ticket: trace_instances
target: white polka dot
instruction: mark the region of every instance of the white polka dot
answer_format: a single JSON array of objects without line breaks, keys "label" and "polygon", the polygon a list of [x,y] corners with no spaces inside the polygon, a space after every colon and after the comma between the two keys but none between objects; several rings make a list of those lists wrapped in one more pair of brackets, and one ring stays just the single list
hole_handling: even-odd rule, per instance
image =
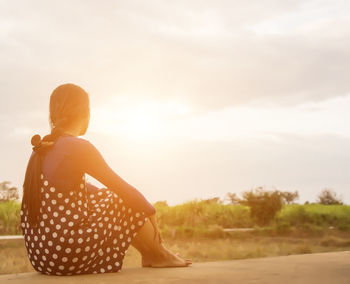
[{"label": "white polka dot", "polygon": [[61,220],[61,222],[64,222],[62,223],[66,222],[66,218],[64,217],[62,217]]},{"label": "white polka dot", "polygon": [[67,257],[63,257],[62,260],[62,262],[67,262],[68,260],[68,258]]},{"label": "white polka dot", "polygon": [[52,256],[55,260],[56,258],[57,260],[58,256],[57,254],[53,254]]},{"label": "white polka dot", "polygon": [[63,242],[64,242],[65,238],[64,240],[64,237],[60,237],[60,241]]},{"label": "white polka dot", "polygon": [[44,235],[42,235],[41,239],[44,240],[46,239],[46,236]]},{"label": "white polka dot", "polygon": [[43,173],[42,175],[41,173],[40,178],[43,179],[44,177]]},{"label": "white polka dot", "polygon": [[45,187],[46,186],[48,185],[48,181],[46,179],[44,182]]},{"label": "white polka dot", "polygon": [[67,241],[71,244],[75,241],[73,240],[75,239],[71,238]]},{"label": "white polka dot", "polygon": [[140,219],[138,222],[138,225],[140,225],[140,227],[143,223],[142,219],[141,221]]},{"label": "white polka dot", "polygon": [[104,273],[105,271],[102,267],[100,270],[101,273]]},{"label": "white polka dot", "polygon": [[50,202],[54,205],[57,203],[55,199],[54,199]]},{"label": "white polka dot", "polygon": [[49,265],[53,267],[54,266],[54,262],[50,261],[49,264]]},{"label": "white polka dot", "polygon": [[60,270],[64,270],[64,267],[65,266],[61,265],[58,267]]},{"label": "white polka dot", "polygon": [[47,219],[48,217],[48,215],[46,214],[44,214],[42,215],[43,219]]},{"label": "white polka dot", "polygon": [[75,203],[71,203],[71,207],[74,208],[75,207]]},{"label": "white polka dot", "polygon": [[110,266],[109,264],[107,267],[108,270],[111,270],[112,268],[111,264]]},{"label": "white polka dot", "polygon": [[118,266],[121,264],[118,262],[116,262],[115,265]]},{"label": "white polka dot", "polygon": [[48,245],[51,246],[53,245],[53,242],[52,241],[48,241]]},{"label": "white polka dot", "polygon": [[73,222],[70,222],[69,221],[68,226],[72,227],[74,224]]},{"label": "white polka dot", "polygon": [[60,251],[61,250],[61,246],[59,245],[57,245],[56,248],[57,251]]},{"label": "white polka dot", "polygon": [[50,190],[51,192],[55,192],[55,188],[53,187],[51,187]]},{"label": "white polka dot", "polygon": [[57,237],[57,233],[55,232],[54,231],[52,235],[55,239]]},{"label": "white polka dot", "polygon": [[72,262],[75,263],[78,261],[78,258],[76,257],[72,259]]},{"label": "white polka dot", "polygon": [[60,198],[62,198],[63,194],[62,196],[62,193],[58,193],[57,196]]},{"label": "white polka dot", "polygon": [[140,215],[140,213],[138,212],[134,215],[138,218]]},{"label": "white polka dot", "polygon": [[45,196],[48,200],[49,197],[49,194],[47,193],[46,192]]},{"label": "white polka dot", "polygon": [[[46,202],[44,200],[41,202],[43,207],[44,205],[45,207]],[[22,215],[22,214],[21,213],[21,215]]]},{"label": "white polka dot", "polygon": [[71,248],[66,248],[65,251],[66,253],[70,253],[71,252]]},{"label": "white polka dot", "polygon": [[62,210],[60,211],[64,210],[64,206],[62,205],[61,204],[58,208],[60,209],[58,210]]},{"label": "white polka dot", "polygon": [[74,219],[78,219],[80,217],[76,214],[74,215],[73,216]]},{"label": "white polka dot", "polygon": [[64,202],[65,200],[65,203],[67,203],[69,202],[69,198],[65,198]]},{"label": "white polka dot", "polygon": [[[35,242],[36,241],[38,240],[38,236],[35,235],[34,238]],[[29,236],[28,235],[28,237],[29,237]],[[28,240],[29,240],[29,239],[28,238]]]},{"label": "white polka dot", "polygon": [[58,231],[61,227],[61,225],[59,224],[58,225],[57,223],[56,228]]},{"label": "white polka dot", "polygon": [[78,242],[80,245],[83,241],[83,239],[81,238],[80,239],[79,237]]},{"label": "white polka dot", "polygon": [[76,251],[76,253],[80,253],[81,252],[81,248],[77,248]]}]

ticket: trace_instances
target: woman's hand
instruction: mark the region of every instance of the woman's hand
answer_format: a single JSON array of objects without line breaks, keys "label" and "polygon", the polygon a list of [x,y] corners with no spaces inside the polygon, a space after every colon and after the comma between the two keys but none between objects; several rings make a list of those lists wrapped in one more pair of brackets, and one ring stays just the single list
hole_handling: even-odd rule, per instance
[{"label": "woman's hand", "polygon": [[150,215],[149,218],[151,222],[151,223],[153,226],[155,232],[154,239],[158,238],[159,243],[162,243],[163,241],[163,240],[160,233],[157,223],[156,216],[156,214],[152,214],[154,215]]}]

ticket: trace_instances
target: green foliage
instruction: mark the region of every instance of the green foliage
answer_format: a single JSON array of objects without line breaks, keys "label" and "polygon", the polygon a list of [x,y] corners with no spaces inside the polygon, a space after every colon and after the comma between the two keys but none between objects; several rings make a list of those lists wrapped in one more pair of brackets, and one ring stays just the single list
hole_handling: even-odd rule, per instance
[{"label": "green foliage", "polygon": [[262,187],[257,187],[259,188],[249,191],[243,192],[243,198],[240,203],[249,206],[251,210],[251,216],[255,221],[259,225],[268,225],[272,221],[279,210],[281,210],[283,203],[283,199],[280,191],[275,190],[271,191],[264,190]]},{"label": "green foliage", "polygon": [[157,219],[159,223],[159,227],[170,226],[205,227],[212,225],[218,225],[224,228],[236,228],[249,227],[253,225],[250,215],[250,211],[247,206],[239,205],[233,205],[229,204],[225,205],[214,201],[210,202],[206,200],[199,200],[195,199],[195,200],[184,203],[180,205],[170,206],[165,206],[155,203],[154,205],[157,211]]},{"label": "green foliage", "polygon": [[344,205],[333,205],[311,204],[302,205],[296,204],[291,205],[285,205],[280,212],[276,215],[276,222],[283,222],[299,228],[303,227],[305,228],[307,224],[315,226],[312,228],[321,227],[325,228],[331,226],[340,230],[345,230],[349,228],[350,220],[350,206]]},{"label": "green foliage", "polygon": [[0,234],[21,234],[20,219],[20,215],[21,203],[14,201],[10,200],[12,201],[2,202],[0,204]]}]

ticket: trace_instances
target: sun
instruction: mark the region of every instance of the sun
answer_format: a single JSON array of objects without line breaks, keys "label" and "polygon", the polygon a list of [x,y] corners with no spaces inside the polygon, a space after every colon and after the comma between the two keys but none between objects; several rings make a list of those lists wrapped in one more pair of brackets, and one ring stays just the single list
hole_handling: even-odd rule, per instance
[{"label": "sun", "polygon": [[171,100],[166,101],[154,100],[123,100],[119,98],[118,100],[111,100],[108,104],[100,105],[92,110],[90,125],[92,131],[115,136],[133,142],[141,142],[152,141],[171,136],[172,128],[174,122],[188,114],[190,110],[188,106],[182,102]]}]

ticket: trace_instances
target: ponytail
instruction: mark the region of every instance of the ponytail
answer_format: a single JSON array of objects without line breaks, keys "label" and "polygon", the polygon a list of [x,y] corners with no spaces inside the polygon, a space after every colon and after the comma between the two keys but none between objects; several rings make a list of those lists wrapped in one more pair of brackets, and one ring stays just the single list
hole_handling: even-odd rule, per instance
[{"label": "ponytail", "polygon": [[70,83],[66,83],[55,88],[50,97],[50,110],[49,121],[51,129],[51,133],[45,136],[41,139],[40,135],[36,134],[31,138],[31,142],[33,151],[27,166],[23,187],[22,210],[27,213],[28,222],[33,226],[37,226],[38,217],[40,213],[39,210],[41,203],[40,197],[42,166],[43,160],[48,150],[54,145],[57,140],[64,132],[68,128],[81,120],[86,115],[90,115],[89,97],[86,91],[80,87]]},{"label": "ponytail", "polygon": [[[37,227],[38,220],[40,204],[40,193],[41,183],[42,165],[43,159],[48,150],[53,146],[59,137],[63,134],[64,130],[61,126],[57,126],[52,128],[51,134],[45,136],[41,140],[41,136],[37,134],[31,137],[31,142],[33,151],[34,151],[29,161],[27,167],[23,187],[22,210],[27,210],[27,215],[28,221],[33,227]],[[64,122],[63,120],[59,121],[60,124]]]}]

